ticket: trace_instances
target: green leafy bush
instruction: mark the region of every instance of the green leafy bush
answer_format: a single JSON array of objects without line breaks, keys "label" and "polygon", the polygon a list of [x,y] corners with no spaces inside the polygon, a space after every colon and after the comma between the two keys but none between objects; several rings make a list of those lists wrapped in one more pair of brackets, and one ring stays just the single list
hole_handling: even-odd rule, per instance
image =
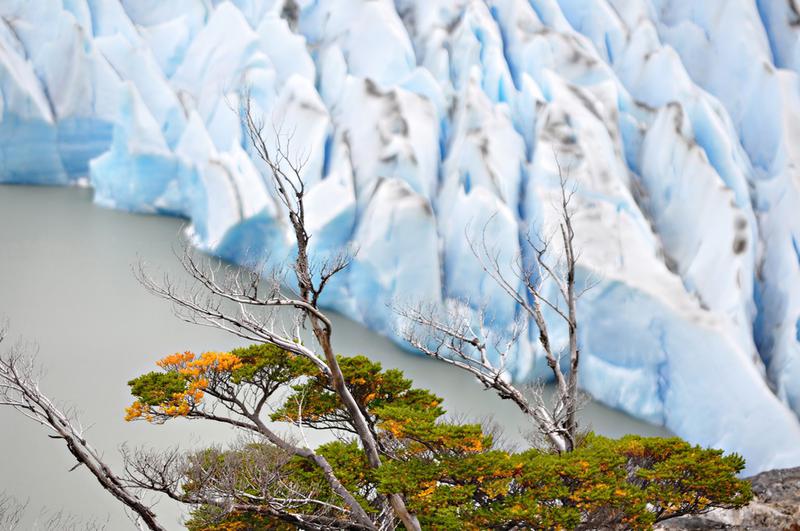
[{"label": "green leafy bush", "polygon": [[[259,392],[278,401],[269,419],[341,434],[339,439],[317,447],[316,452],[327,459],[339,480],[370,515],[382,509],[374,503],[379,494],[401,493],[424,529],[648,529],[657,521],[718,508],[743,507],[752,497],[749,483],[736,477],[744,468],[743,457],[692,445],[678,438],[649,438],[632,435],[614,440],[589,433],[573,452],[559,454],[532,448],[514,453],[498,448],[480,425],[446,421],[441,398],[426,390],[416,388],[398,370],[386,370],[364,356],[338,358],[345,379],[378,439],[383,463],[379,469],[368,468],[364,452],[350,436],[355,430],[327,378],[310,362],[272,347],[256,346],[225,353],[177,354],[160,360],[161,373],[149,373],[130,382],[136,401],[127,416],[161,422],[179,416],[201,416],[205,401],[212,397]],[[183,469],[183,488],[187,495],[204,494],[209,485],[228,485],[231,491],[276,500],[285,498],[285,492],[312,493],[316,503],[296,503],[292,510],[298,515],[319,510],[319,502],[342,505],[316,465],[304,458],[293,456],[263,441],[226,450],[210,449],[189,456]],[[287,529],[287,524],[271,517],[268,510],[240,512],[200,504],[188,525],[191,530]]]},{"label": "green leafy bush", "polygon": [[556,454],[532,450],[514,454],[493,450],[450,459],[393,461],[378,470],[381,488],[406,493],[411,507],[428,527],[442,529],[482,529],[515,527],[519,529],[595,529],[599,528],[648,529],[656,522],[685,514],[695,514],[717,507],[742,507],[752,498],[749,483],[735,477],[744,467],[744,460],[738,455],[723,456],[722,451],[703,449],[676,438],[647,438],[631,435],[615,440],[590,434],[582,446],[570,453]]}]

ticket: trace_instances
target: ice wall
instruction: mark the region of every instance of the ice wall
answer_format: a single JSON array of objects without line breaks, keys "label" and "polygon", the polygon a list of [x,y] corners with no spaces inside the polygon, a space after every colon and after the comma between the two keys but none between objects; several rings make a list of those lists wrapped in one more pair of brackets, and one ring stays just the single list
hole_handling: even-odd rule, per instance
[{"label": "ice wall", "polygon": [[[241,126],[240,108],[245,90],[257,111],[292,139],[292,150],[308,159],[304,169],[314,252],[319,258],[350,244],[360,250],[354,262],[331,286],[323,303],[391,337],[397,319],[387,307],[394,300],[428,300],[442,305],[460,298],[488,307],[499,330],[511,325],[518,311],[481,269],[467,243],[488,223],[498,255],[509,260],[525,250],[525,233],[548,234],[556,220],[553,203],[560,164],[574,185],[581,282],[598,281],[580,302],[583,387],[600,401],[665,426],[691,441],[744,453],[751,471],[800,464],[800,59],[800,14],[791,0],[241,0],[225,2],[197,0],[5,0],[0,11],[0,183],[92,184],[98,204],[126,210],[184,216],[191,220],[191,237],[200,248],[241,263],[254,253],[286,255],[292,238],[268,180]],[[533,330],[516,345],[511,375],[521,382],[546,375]],[[267,145],[283,141],[267,126]],[[556,344],[564,345],[565,332],[556,329]]]}]

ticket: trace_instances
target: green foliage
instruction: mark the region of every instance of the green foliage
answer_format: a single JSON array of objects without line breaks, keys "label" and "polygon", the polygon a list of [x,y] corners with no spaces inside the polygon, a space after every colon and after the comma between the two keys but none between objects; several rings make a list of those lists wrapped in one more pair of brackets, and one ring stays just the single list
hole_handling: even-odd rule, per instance
[{"label": "green foliage", "polygon": [[[556,454],[534,449],[513,453],[499,449],[479,425],[445,421],[441,398],[426,390],[416,388],[398,370],[389,370],[363,356],[338,358],[348,386],[377,436],[384,466],[372,470],[356,440],[338,440],[319,446],[315,451],[326,458],[340,481],[371,515],[379,511],[378,494],[401,493],[425,529],[594,529],[599,528],[648,529],[657,521],[719,507],[742,507],[753,497],[748,483],[736,477],[745,468],[742,457],[691,445],[678,438],[648,438],[631,435],[615,440],[589,433],[574,452]],[[137,400],[131,418],[149,415],[180,415],[195,410],[204,392],[216,397],[225,390],[257,389],[270,398],[279,388],[284,390],[271,419],[347,433],[354,429],[329,380],[309,361],[272,346],[256,345],[227,353],[177,354],[160,360],[163,373],[149,373],[129,382]],[[252,481],[260,477],[277,477],[297,491],[313,492],[317,499],[341,505],[318,467],[308,460],[286,454],[265,443],[224,450],[214,449],[192,455],[183,486],[188,492],[201,491],[208,480],[235,470],[235,490],[263,494],[264,484]],[[287,529],[267,514],[229,513],[201,505],[188,525],[191,530]],[[293,509],[300,513],[316,509],[302,505]]]},{"label": "green foliage", "polygon": [[132,394],[145,404],[154,406],[167,402],[175,395],[185,392],[187,385],[186,378],[177,373],[163,373],[151,372],[133,379],[128,382]]},{"label": "green foliage", "polygon": [[723,451],[692,446],[678,438],[646,438],[627,436],[618,442],[618,450],[627,457],[629,466],[636,470],[636,482],[644,490],[647,501],[653,505],[657,520],[685,514],[697,513],[712,507],[739,507],[753,498],[749,482],[736,479],[736,475],[745,469],[745,459],[737,454],[723,455]]},{"label": "green foliage", "polygon": [[[294,482],[294,476],[287,465],[294,457],[271,445],[249,443],[227,450],[212,448],[202,450],[188,456],[183,491],[188,495],[204,492],[209,484],[226,484],[238,491],[254,496],[263,495],[263,486],[283,482]],[[205,505],[195,509],[190,520],[186,524],[190,531],[290,530],[296,528],[269,515],[252,512],[234,511],[214,506]],[[301,505],[297,509],[312,511],[314,507],[305,507]],[[297,479],[302,479],[298,474]]]},{"label": "green foliage", "polygon": [[186,526],[189,531],[290,531],[298,528],[294,525],[283,522],[267,515],[237,511],[230,512],[220,508],[208,506],[203,506],[192,513],[191,519],[186,522]]},{"label": "green foliage", "polygon": [[[369,500],[373,498],[377,492],[377,484],[375,480],[375,470],[369,467],[366,457],[355,441],[346,442],[340,441],[334,441],[321,445],[316,449],[317,453],[325,457],[334,469],[339,480],[354,496],[370,514],[377,511],[369,504]],[[290,471],[292,481],[299,485],[314,486],[315,491],[324,496],[334,498],[335,496],[330,490],[324,479],[320,469],[305,459],[294,458],[286,469]]]},{"label": "green foliage", "polygon": [[317,374],[319,372],[310,360],[293,354],[273,345],[261,344],[257,344],[232,350],[231,354],[237,357],[243,366],[230,372],[234,384],[261,382],[270,382],[274,385],[284,385],[302,376]]},{"label": "green foliage", "polygon": [[[430,410],[436,412],[437,418],[445,412],[437,407],[443,400],[428,391],[413,388],[411,381],[403,377],[402,372],[396,369],[382,370],[380,363],[374,362],[363,356],[348,357],[338,356],[338,361],[346,382],[356,401],[364,412],[370,412],[373,423],[379,421],[387,406],[408,408],[413,411]],[[310,427],[320,429],[334,429],[353,431],[348,415],[327,377],[313,369],[306,372],[307,380],[291,387],[293,392],[285,401],[283,407],[277,409],[271,419],[277,421],[301,422]],[[302,404],[302,408],[298,408],[298,404]]]},{"label": "green foliage", "polygon": [[676,438],[645,438],[631,435],[615,440],[589,434],[583,446],[570,453],[556,454],[533,450],[512,454],[496,450],[444,459],[392,461],[380,468],[378,476],[382,491],[404,492],[411,508],[427,527],[443,529],[534,528],[593,529],[607,527],[626,529],[649,529],[654,522],[690,513],[699,513],[714,507],[742,507],[752,498],[749,483],[735,477],[745,467],[742,458],[736,455],[723,456],[721,451],[703,449]]}]

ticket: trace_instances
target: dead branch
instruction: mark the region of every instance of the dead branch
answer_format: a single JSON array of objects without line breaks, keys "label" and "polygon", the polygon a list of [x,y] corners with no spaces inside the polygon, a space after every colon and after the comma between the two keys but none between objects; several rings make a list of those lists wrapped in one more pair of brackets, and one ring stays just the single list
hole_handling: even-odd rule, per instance
[{"label": "dead branch", "polygon": [[284,468],[293,454],[271,445],[255,442],[224,450],[213,448],[187,455],[176,449],[164,451],[122,449],[129,483],[138,488],[159,492],[181,503],[218,508],[220,518],[239,511],[265,515],[307,529],[375,529],[370,525],[365,525],[354,520],[349,509],[339,505],[335,499],[323,499],[315,488],[306,488],[291,483]]},{"label": "dead branch", "polygon": [[[484,225],[479,242],[467,237],[470,249],[484,271],[525,313],[538,329],[538,341],[556,383],[556,399],[552,406],[546,404],[541,395],[528,396],[511,383],[506,370],[509,353],[524,328],[524,323],[515,323],[511,330],[495,331],[486,323],[484,310],[478,310],[476,317],[468,301],[461,301],[460,307],[443,312],[431,306],[396,306],[395,310],[404,322],[398,333],[410,344],[427,355],[455,366],[472,374],[488,389],[494,390],[501,398],[511,400],[526,414],[532,417],[540,432],[557,452],[570,451],[575,447],[578,426],[575,417],[578,407],[578,372],[580,357],[578,341],[577,301],[582,293],[575,290],[576,255],[574,251],[574,232],[571,203],[575,190],[570,188],[556,156],[559,176],[558,225],[556,233],[560,236],[561,257],[554,257],[551,251],[551,238],[534,240],[530,233],[525,238],[536,262],[527,268],[519,255],[512,264],[513,279],[502,268],[500,252],[489,243],[487,229],[491,219]],[[566,371],[562,366],[560,353],[554,352],[544,308],[549,309],[566,324],[569,338],[569,363]],[[543,291],[546,281],[556,287],[556,297],[552,300]]]},{"label": "dead branch", "polygon": [[[38,382],[38,373],[32,358],[24,354],[21,347],[17,346],[0,355],[0,405],[11,407],[52,432],[51,438],[62,440],[77,461],[76,467],[83,465],[97,480],[101,486],[135,514],[139,521],[151,530],[160,531],[165,530],[157,521],[155,514],[134,492],[125,485],[123,480],[113,472],[100,455],[86,440],[82,426],[75,418],[64,413],[41,391]],[[0,340],[4,334],[0,332]]]}]

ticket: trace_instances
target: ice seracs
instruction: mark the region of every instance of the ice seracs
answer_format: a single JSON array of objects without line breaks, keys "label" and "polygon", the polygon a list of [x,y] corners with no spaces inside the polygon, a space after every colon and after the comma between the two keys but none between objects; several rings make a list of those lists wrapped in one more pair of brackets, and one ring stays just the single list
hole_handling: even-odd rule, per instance
[{"label": "ice seracs", "polygon": [[[398,324],[391,303],[421,301],[460,309],[468,319],[487,313],[498,331],[507,330],[520,315],[483,271],[470,246],[490,234],[490,245],[512,277],[511,258],[522,252],[522,268],[533,266],[526,239],[546,236],[554,229],[559,167],[574,185],[581,282],[597,283],[580,302],[584,388],[604,403],[665,426],[694,442],[743,452],[751,471],[800,464],[800,125],[800,16],[793,2],[778,0],[606,0],[598,3],[575,0],[234,0],[44,0],[0,2],[0,182],[71,184],[88,177],[98,204],[128,210],[188,217],[191,242],[202,249],[244,265],[290,253],[292,238],[265,167],[241,124],[246,100],[263,120],[267,148],[283,146],[304,163],[312,254],[321,259],[357,249],[352,265],[331,284],[323,303],[393,338]],[[546,374],[532,328],[512,349],[509,375],[523,382]],[[565,339],[555,320],[551,334],[556,346]]]}]

